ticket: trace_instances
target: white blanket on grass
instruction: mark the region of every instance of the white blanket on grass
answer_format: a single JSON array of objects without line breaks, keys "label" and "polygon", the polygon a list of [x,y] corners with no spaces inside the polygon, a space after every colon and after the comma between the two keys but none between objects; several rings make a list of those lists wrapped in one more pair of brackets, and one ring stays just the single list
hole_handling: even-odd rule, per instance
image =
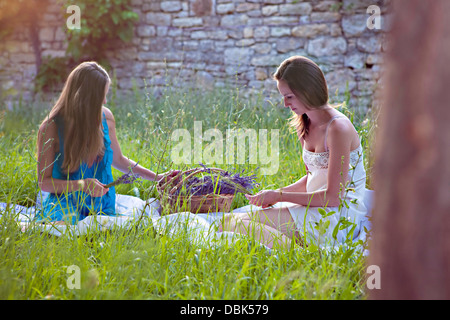
[{"label": "white blanket on grass", "polygon": [[[161,216],[159,200],[152,198],[146,201],[136,197],[126,195],[116,194],[116,216],[92,215],[80,221],[75,225],[56,225],[32,223],[36,210],[42,202],[38,199],[36,207],[25,207],[17,205],[7,208],[7,203],[0,203],[0,219],[6,211],[22,226],[22,231],[26,231],[30,227],[38,229],[42,232],[57,236],[65,236],[72,237],[82,235],[91,232],[111,230],[115,228],[131,228],[139,220],[144,225],[152,224],[157,232],[174,235],[184,231],[191,243],[198,246],[210,246],[219,245],[224,242],[231,243],[244,236],[231,232],[217,232],[218,222],[224,213],[219,212],[204,214],[195,214],[188,212],[182,212]],[[356,241],[361,240],[365,241],[368,236],[365,229],[370,230],[371,226],[369,216],[361,222],[359,235],[352,240]],[[231,211],[235,213],[254,211],[260,207],[248,205]],[[373,200],[373,191],[367,190],[365,200],[367,208],[371,208]],[[364,255],[369,253],[362,246],[358,249],[364,250]],[[333,249],[328,247],[324,249]]]}]

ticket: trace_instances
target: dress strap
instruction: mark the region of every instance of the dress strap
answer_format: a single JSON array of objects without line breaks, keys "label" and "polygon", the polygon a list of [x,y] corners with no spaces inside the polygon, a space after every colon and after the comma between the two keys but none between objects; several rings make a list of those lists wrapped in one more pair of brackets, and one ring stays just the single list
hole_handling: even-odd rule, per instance
[{"label": "dress strap", "polygon": [[325,133],[324,146],[325,149],[324,149],[327,153],[328,149],[327,144],[327,140],[328,130],[332,122],[336,119],[342,117],[341,115],[337,115],[333,117],[332,117],[327,126],[326,129]]}]

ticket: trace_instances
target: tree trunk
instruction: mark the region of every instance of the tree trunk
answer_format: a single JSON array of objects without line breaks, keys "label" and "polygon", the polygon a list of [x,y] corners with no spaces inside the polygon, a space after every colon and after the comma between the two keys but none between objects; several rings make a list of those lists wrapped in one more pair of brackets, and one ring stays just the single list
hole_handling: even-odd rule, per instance
[{"label": "tree trunk", "polygon": [[29,34],[32,46],[36,61],[36,74],[39,73],[40,67],[42,63],[41,50],[41,45],[39,37],[39,28],[36,21],[34,20],[33,20],[28,23],[30,23],[29,28]]},{"label": "tree trunk", "polygon": [[386,81],[377,139],[374,179],[376,195],[373,216],[373,237],[368,264],[379,266],[381,288],[368,290],[371,299],[450,299],[450,86],[450,0],[395,0],[393,21],[386,64]]}]

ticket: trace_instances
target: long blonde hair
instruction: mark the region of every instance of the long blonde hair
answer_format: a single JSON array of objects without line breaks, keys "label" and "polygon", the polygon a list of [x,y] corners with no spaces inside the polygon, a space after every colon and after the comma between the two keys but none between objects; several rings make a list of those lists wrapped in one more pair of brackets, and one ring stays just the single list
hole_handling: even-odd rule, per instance
[{"label": "long blonde hair", "polygon": [[[278,81],[282,80],[286,82],[289,87],[296,96],[307,108],[314,109],[319,108],[328,103],[329,98],[327,84],[322,70],[311,60],[302,56],[292,56],[281,63],[274,75],[273,78]],[[306,113],[301,116],[295,114],[291,119],[290,123],[297,131],[299,137],[304,137],[308,134],[310,121]]]},{"label": "long blonde hair", "polygon": [[61,169],[65,172],[75,172],[83,161],[92,165],[99,155],[101,158],[104,154],[104,149],[102,119],[102,106],[105,96],[106,85],[110,82],[110,78],[105,70],[95,62],[91,61],[81,63],[70,73],[66,81],[61,94],[57,101],[44,121],[54,121],[57,117],[62,121],[64,128],[64,157]]}]

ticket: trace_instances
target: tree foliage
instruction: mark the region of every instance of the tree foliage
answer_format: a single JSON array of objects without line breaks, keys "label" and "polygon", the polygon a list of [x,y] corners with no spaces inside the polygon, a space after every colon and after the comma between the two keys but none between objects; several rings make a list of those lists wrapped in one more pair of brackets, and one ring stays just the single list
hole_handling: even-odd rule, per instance
[{"label": "tree foliage", "polygon": [[[138,14],[132,11],[130,0],[77,0],[76,5],[80,7],[81,16],[80,29],[70,29],[64,26],[66,35],[67,46],[65,58],[58,58],[44,57],[43,61],[35,80],[35,91],[37,92],[49,90],[62,83],[67,76],[68,72],[76,65],[83,61],[92,60],[96,61],[108,69],[110,68],[110,64],[107,58],[107,52],[114,49],[119,41],[126,42],[131,41],[134,33],[134,24],[139,18]],[[62,0],[62,7],[66,20],[71,14],[66,12],[67,7],[74,3],[70,0]]]},{"label": "tree foliage", "polygon": [[[71,29],[66,28],[68,43],[67,51],[74,60],[87,59],[95,60],[101,63],[107,64],[106,57],[106,52],[111,49],[111,44],[116,42],[117,38],[126,43],[133,38],[134,24],[139,18],[138,14],[132,11],[128,0],[79,0],[75,3],[81,8],[81,29]],[[68,7],[71,1],[66,1]]]}]

